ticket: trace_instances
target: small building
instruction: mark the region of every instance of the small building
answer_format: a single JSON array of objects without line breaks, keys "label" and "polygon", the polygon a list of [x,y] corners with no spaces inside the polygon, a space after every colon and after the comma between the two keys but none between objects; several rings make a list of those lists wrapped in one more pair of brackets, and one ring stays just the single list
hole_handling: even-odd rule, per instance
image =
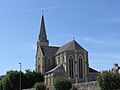
[{"label": "small building", "polygon": [[120,67],[120,66],[117,65],[119,64],[114,64],[113,68],[112,69],[113,72],[118,73],[119,73]]},{"label": "small building", "polygon": [[51,90],[55,87],[53,85],[55,80],[60,79],[66,79],[67,77],[67,73],[65,71],[63,64],[61,64],[57,66],[49,71],[45,73],[45,86],[46,84],[47,88],[51,88],[49,89]]}]

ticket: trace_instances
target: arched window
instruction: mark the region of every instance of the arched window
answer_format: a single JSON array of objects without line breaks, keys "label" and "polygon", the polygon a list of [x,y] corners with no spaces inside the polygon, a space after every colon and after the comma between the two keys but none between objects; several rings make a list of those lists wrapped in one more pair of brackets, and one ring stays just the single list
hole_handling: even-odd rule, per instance
[{"label": "arched window", "polygon": [[38,72],[40,72],[40,65],[38,65]]},{"label": "arched window", "polygon": [[71,55],[69,58],[69,77],[73,78],[73,57]]},{"label": "arched window", "polygon": [[40,57],[38,57],[38,63],[40,63]]},{"label": "arched window", "polygon": [[60,56],[60,63],[64,63],[64,55],[62,53]]},{"label": "arched window", "polygon": [[60,56],[57,57],[58,65],[60,64]]},{"label": "arched window", "polygon": [[79,78],[83,78],[83,67],[82,60],[83,62],[82,56],[79,56],[78,60],[79,66]]},{"label": "arched window", "polygon": [[38,66],[37,70],[39,73],[41,66],[40,68],[41,62],[40,61],[40,57],[38,57],[38,59],[37,66],[38,64],[37,68]]}]

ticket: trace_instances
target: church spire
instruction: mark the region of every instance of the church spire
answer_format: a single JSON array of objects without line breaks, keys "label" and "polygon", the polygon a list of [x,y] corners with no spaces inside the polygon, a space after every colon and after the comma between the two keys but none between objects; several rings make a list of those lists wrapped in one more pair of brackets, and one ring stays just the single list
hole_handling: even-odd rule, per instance
[{"label": "church spire", "polygon": [[48,42],[46,32],[44,20],[44,16],[42,14],[42,17],[40,29],[39,37],[38,42],[40,45],[41,46],[49,46],[49,40]]}]

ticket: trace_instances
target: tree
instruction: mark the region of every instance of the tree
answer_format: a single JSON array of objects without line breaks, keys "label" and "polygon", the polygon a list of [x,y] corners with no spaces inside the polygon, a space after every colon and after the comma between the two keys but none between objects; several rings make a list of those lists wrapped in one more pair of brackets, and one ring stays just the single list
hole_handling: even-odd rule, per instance
[{"label": "tree", "polygon": [[33,73],[29,70],[26,70],[25,76],[26,80],[26,88],[29,88],[33,87],[34,83]]},{"label": "tree", "polygon": [[5,77],[4,78],[2,82],[3,90],[19,90],[20,86],[20,73],[21,75],[21,79],[22,89],[32,88],[36,82],[44,82],[44,78],[42,74],[38,72],[28,70],[27,69],[25,73],[17,71],[13,71],[11,70],[7,72]]},{"label": "tree", "polygon": [[18,89],[19,89],[20,85],[19,81],[20,83],[20,73],[17,71],[12,71],[12,70],[8,73],[8,77],[10,84],[13,89],[13,90]]},{"label": "tree", "polygon": [[[18,90],[20,87],[20,72],[19,71],[15,71],[11,70],[7,72],[5,77],[4,77],[2,82],[3,84],[3,90],[10,90],[9,88],[13,89],[12,90],[16,90],[17,89]],[[25,88],[25,79],[24,74],[25,73],[21,72],[21,79],[22,83],[21,81],[22,85],[22,88]]]},{"label": "tree", "polygon": [[2,81],[0,81],[0,90],[3,90]]},{"label": "tree", "polygon": [[8,73],[3,79],[2,82],[3,90],[13,90],[13,89],[10,84],[8,77]]},{"label": "tree", "polygon": [[28,70],[26,70],[25,76],[27,85],[26,88],[32,88],[36,82],[44,82],[44,76],[39,72],[32,71]]},{"label": "tree", "polygon": [[99,85],[101,88],[101,90],[115,90],[120,89],[120,75],[118,73],[108,72],[107,71],[105,72],[100,73],[97,77],[97,81]]},{"label": "tree", "polygon": [[33,75],[34,77],[35,83],[38,82],[42,82],[40,83],[44,82],[44,76],[39,72],[37,72],[33,71]]}]

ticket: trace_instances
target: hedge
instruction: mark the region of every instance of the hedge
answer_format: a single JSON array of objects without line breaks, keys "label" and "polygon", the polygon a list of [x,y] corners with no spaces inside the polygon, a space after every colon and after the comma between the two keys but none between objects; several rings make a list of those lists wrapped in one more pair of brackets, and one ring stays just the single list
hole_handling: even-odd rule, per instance
[{"label": "hedge", "polygon": [[108,71],[104,72],[100,72],[102,73],[98,74],[97,79],[97,81],[101,89],[102,90],[115,90],[120,89],[120,74],[111,72],[106,72]]}]

